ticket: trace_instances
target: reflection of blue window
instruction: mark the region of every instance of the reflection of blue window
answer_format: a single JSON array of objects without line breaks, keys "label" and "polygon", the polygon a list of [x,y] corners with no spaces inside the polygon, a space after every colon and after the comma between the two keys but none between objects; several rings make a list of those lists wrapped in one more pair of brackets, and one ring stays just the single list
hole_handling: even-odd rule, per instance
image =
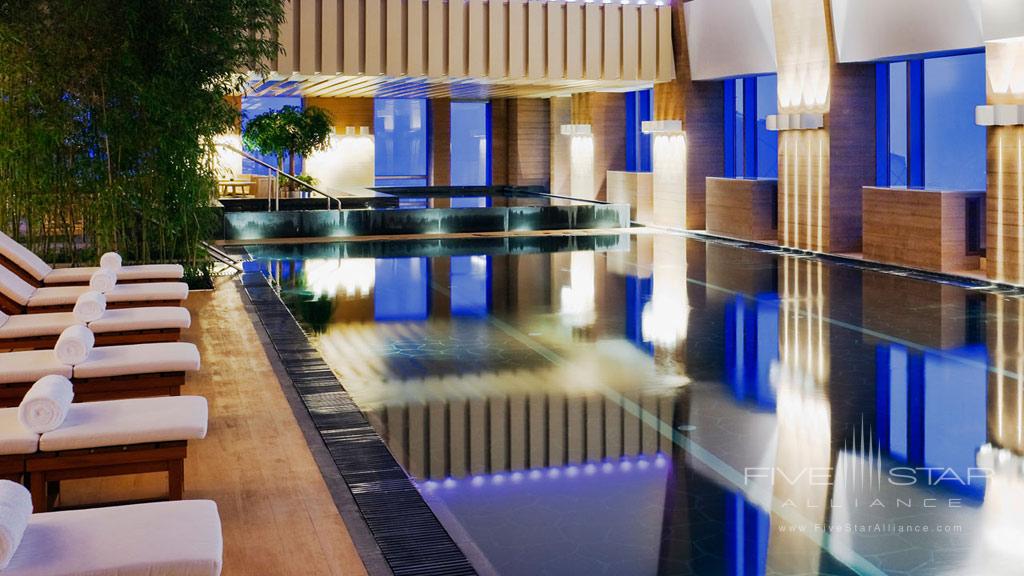
[{"label": "reflection of blue window", "polygon": [[779,328],[778,323],[779,306],[777,294],[758,295],[752,301],[743,296],[737,296],[726,309],[726,375],[736,398],[742,400],[750,400],[761,406],[772,407],[775,401],[770,379],[770,365],[778,359]]},{"label": "reflection of blue window", "polygon": [[427,103],[425,99],[376,98],[374,103],[375,174],[378,186],[425,186],[428,172],[428,157],[429,135],[427,117]]},{"label": "reflection of blue window", "polygon": [[[243,134],[248,121],[264,113],[279,110],[287,106],[303,108],[303,99],[298,96],[243,96],[241,103],[242,123]],[[247,158],[243,158],[242,169],[244,174],[269,175],[271,171]],[[246,152],[273,166],[277,166],[277,158],[272,155],[261,155],[245,147]],[[302,172],[302,157],[296,157],[295,168],[297,174]],[[286,153],[282,159],[284,169],[286,172],[290,163]]]},{"label": "reflection of blue window", "polygon": [[653,119],[653,89],[625,93],[626,126],[625,130],[626,140],[626,170],[630,172],[651,172],[651,135],[642,133],[642,122]]},{"label": "reflection of blue window", "polygon": [[374,319],[380,321],[415,321],[428,319],[429,311],[429,264],[427,258],[391,258],[375,260]]},{"label": "reflection of blue window", "polygon": [[653,287],[652,278],[640,278],[633,276],[625,277],[626,285],[626,338],[636,346],[648,353],[653,354],[653,346],[651,342],[644,340],[642,328],[642,314],[644,306],[651,299]]},{"label": "reflection of blue window", "polygon": [[777,178],[778,152],[778,138],[776,133],[767,130],[767,116],[777,114],[777,75],[766,75],[724,81],[725,115],[725,176],[732,178]]},{"label": "reflection of blue window", "polygon": [[770,529],[770,519],[768,514],[750,503],[740,494],[733,493],[727,496],[726,525],[729,536],[726,542],[726,560],[728,567],[727,575],[734,576],[763,576],[766,570]]},{"label": "reflection of blue window", "polygon": [[451,256],[451,267],[450,278],[451,286],[450,293],[451,315],[456,316],[485,316],[489,313],[490,297],[490,257],[475,254],[474,256]]},{"label": "reflection of blue window", "polygon": [[878,64],[876,78],[876,113],[877,165],[876,184],[882,186],[938,189],[943,190],[983,190],[986,186],[986,146],[985,129],[974,124],[974,108],[986,101],[985,59],[983,52]]},{"label": "reflection of blue window", "polygon": [[490,184],[490,149],[489,104],[485,102],[451,102],[451,133],[450,137],[451,165],[451,184],[457,186],[484,186]]},{"label": "reflection of blue window", "polygon": [[[974,467],[976,450],[986,442],[987,368],[987,350],[982,346],[970,346],[953,350],[911,353],[901,345],[880,346],[877,351],[877,413],[880,444],[895,458],[913,465],[950,469],[966,481],[968,470]],[[951,489],[977,495],[982,486],[976,481],[968,487],[948,474],[950,481],[942,484]]]}]

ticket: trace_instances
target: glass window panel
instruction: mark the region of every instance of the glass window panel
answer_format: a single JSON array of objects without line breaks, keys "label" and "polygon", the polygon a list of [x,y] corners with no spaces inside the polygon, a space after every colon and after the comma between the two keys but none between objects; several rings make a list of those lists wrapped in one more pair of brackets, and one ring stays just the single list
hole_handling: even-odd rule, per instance
[{"label": "glass window panel", "polygon": [[[428,148],[427,109],[426,99],[405,99],[379,98],[374,100],[375,171],[377,178],[384,178],[400,176],[419,176],[425,179],[428,173],[427,152]],[[407,181],[402,185],[418,185],[411,181]]]},{"label": "glass window panel", "polygon": [[484,186],[490,183],[489,165],[490,149],[489,141],[488,102],[452,102],[451,107],[451,138],[450,142],[451,160],[451,184],[457,186]]},{"label": "glass window panel", "polygon": [[744,92],[742,79],[737,79],[733,81],[735,84],[735,110],[734,120],[736,176],[741,178],[745,171],[744,120]]},{"label": "glass window panel", "polygon": [[889,65],[889,173],[890,187],[906,187],[908,183],[908,105],[907,62],[894,62]]},{"label": "glass window panel", "polygon": [[984,190],[986,186],[986,128],[975,125],[975,106],[986,104],[985,55],[980,53],[925,60],[924,66],[925,174],[925,186],[929,188],[960,190]]},{"label": "glass window panel", "polygon": [[778,133],[767,130],[767,116],[777,114],[777,75],[767,75],[757,77],[757,174],[757,178],[778,178]]},{"label": "glass window panel", "polygon": [[[241,103],[242,123],[243,133],[248,121],[263,113],[279,110],[287,106],[303,108],[303,99],[299,96],[244,96]],[[243,174],[269,175],[271,170],[247,158],[243,158],[242,167]],[[277,158],[272,155],[261,155],[246,147],[246,152],[273,166],[277,166]],[[297,156],[295,166],[296,173],[301,173],[303,168],[302,158]],[[283,159],[283,167],[286,172],[289,164],[287,154]]]}]

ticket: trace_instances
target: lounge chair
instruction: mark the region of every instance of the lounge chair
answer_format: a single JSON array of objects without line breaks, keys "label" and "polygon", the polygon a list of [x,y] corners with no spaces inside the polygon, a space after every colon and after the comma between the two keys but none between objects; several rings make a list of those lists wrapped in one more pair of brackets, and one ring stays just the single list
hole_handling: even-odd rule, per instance
[{"label": "lounge chair", "polygon": [[198,371],[200,366],[200,356],[197,348],[192,343],[174,342],[99,347],[91,349],[84,361],[70,365],[59,360],[54,350],[37,350],[0,353],[0,407],[17,406],[35,381],[44,376],[54,374],[72,379],[76,386],[76,401],[87,402],[125,398],[168,395],[178,396],[187,372]]},{"label": "lounge chair", "polygon": [[[180,307],[144,307],[104,311],[101,317],[85,324],[94,332],[97,346],[105,346],[178,341],[182,330],[190,327],[191,319],[188,309]],[[31,350],[52,349],[63,329],[81,322],[72,312],[59,312],[15,315],[11,316],[0,312],[0,350]]]},{"label": "lounge chair", "polygon": [[[0,311],[12,315],[27,313],[54,312],[63,312],[72,310],[79,296],[90,290],[90,286],[72,286],[34,287],[5,267],[0,266]],[[104,293],[110,309],[120,308],[162,306],[179,306],[188,296],[189,290],[187,284],[180,282],[153,282],[139,284],[117,285]]]},{"label": "lounge chair", "polygon": [[86,574],[93,576],[219,576],[222,568],[223,545],[220,519],[216,504],[208,500],[186,500],[175,502],[164,502],[84,510],[76,510],[33,514],[9,565],[3,572],[4,576],[70,576]]},{"label": "lounge chair", "polygon": [[168,500],[181,500],[184,488],[184,465],[188,441],[204,438],[207,432],[208,410],[206,399],[200,396],[127,399],[71,405],[63,422],[57,429],[39,435],[30,431],[19,421],[18,408],[0,409],[0,469],[4,478],[16,481],[27,479],[32,495],[34,510],[45,511],[52,509],[62,480],[80,479],[157,472],[168,473]]},{"label": "lounge chair", "polygon": [[[101,268],[94,267],[53,268],[35,254],[7,235],[0,231],[0,264],[9,269],[33,287],[52,286],[87,285],[93,273]],[[184,274],[183,266],[175,264],[154,264],[150,265],[121,266],[117,271],[118,284],[123,284],[157,282],[180,280]]]}]

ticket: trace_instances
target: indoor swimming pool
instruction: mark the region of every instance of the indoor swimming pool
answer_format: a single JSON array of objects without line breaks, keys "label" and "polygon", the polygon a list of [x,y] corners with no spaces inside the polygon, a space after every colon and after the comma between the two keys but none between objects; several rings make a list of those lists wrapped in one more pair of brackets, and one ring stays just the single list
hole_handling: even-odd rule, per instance
[{"label": "indoor swimming pool", "polygon": [[1024,560],[1024,462],[1010,451],[1024,449],[1024,305],[1014,296],[675,235],[641,233],[497,243],[447,240],[249,247],[262,269],[280,288],[281,296],[442,524],[480,574],[964,574],[1013,573]]}]

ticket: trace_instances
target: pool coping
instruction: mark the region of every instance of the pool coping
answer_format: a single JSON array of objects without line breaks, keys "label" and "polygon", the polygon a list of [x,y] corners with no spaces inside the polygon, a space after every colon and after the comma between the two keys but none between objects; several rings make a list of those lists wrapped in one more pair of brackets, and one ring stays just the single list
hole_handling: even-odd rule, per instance
[{"label": "pool coping", "polygon": [[[390,573],[401,576],[436,575],[476,575],[475,569],[419,493],[412,481],[394,458],[382,439],[375,431],[264,275],[258,272],[241,273],[240,287],[264,330],[268,354],[283,372],[282,384],[289,383],[292,390],[285,393],[305,435],[337,508],[348,526],[354,543],[370,574]],[[350,523],[353,514],[358,512],[360,523]],[[320,451],[315,446],[315,435],[319,435]]]}]

